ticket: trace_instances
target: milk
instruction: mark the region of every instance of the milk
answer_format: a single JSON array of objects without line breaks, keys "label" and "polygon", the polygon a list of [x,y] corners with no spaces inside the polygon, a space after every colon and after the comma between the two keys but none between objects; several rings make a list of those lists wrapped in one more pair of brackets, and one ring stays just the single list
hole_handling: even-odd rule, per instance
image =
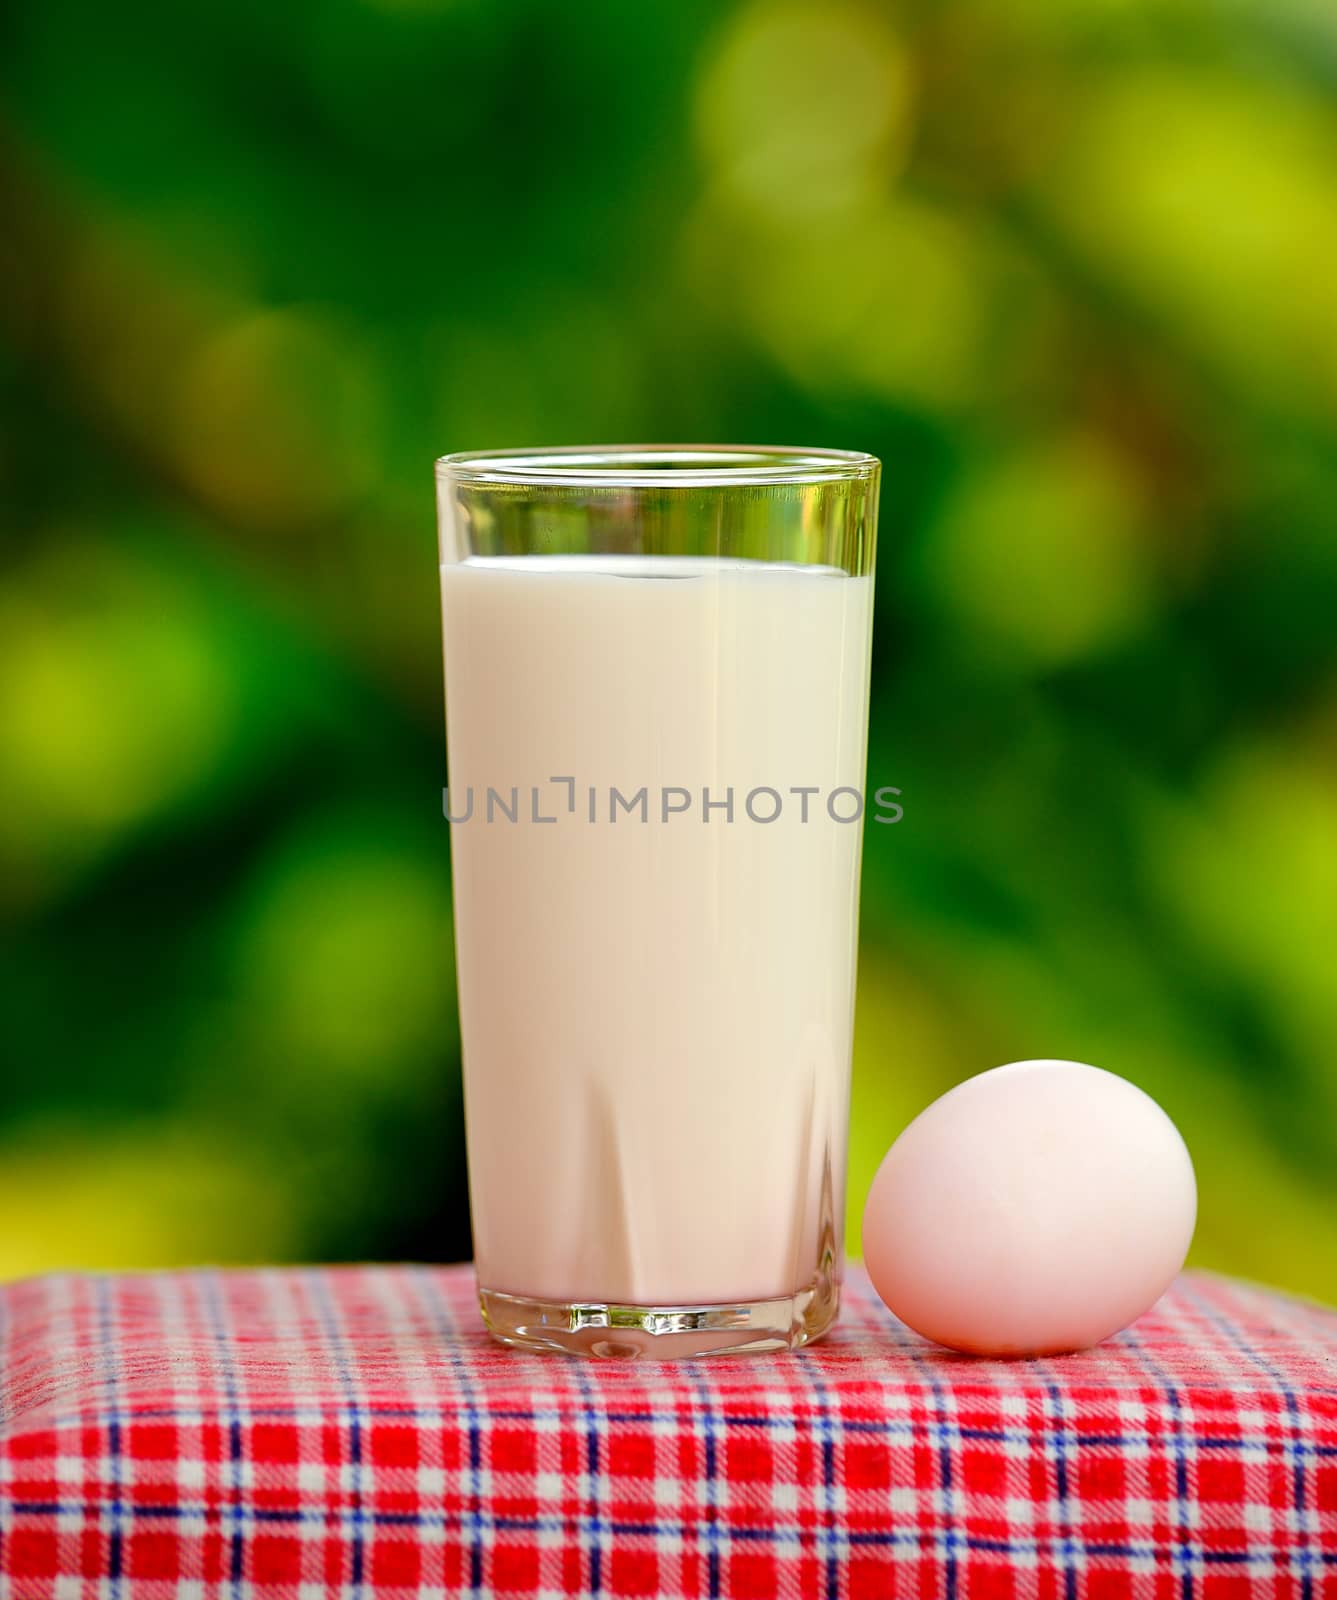
[{"label": "milk", "polygon": [[[788,1296],[808,1284],[841,1235],[862,824],[832,820],[828,796],[864,786],[872,582],[830,569],[665,557],[537,557],[465,562],[442,567],[450,787],[451,829],[470,1188],[479,1283],[488,1289],[543,1300],[693,1306]],[[647,790],[644,808],[609,801],[614,786],[625,799]],[[833,810],[851,816],[858,801],[841,793]],[[720,802],[733,789],[733,821]]]}]

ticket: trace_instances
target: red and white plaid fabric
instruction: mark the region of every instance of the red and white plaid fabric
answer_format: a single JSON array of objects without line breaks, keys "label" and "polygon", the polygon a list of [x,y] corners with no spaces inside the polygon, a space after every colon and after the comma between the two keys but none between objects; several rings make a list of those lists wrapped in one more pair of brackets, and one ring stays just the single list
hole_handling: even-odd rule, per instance
[{"label": "red and white plaid fabric", "polygon": [[12,1600],[435,1600],[458,1596],[849,1597],[1049,1597],[1074,1600],[1337,1596],[1337,1314],[1210,1276],[1190,1275],[1131,1331],[1093,1353],[1046,1362],[986,1363],[931,1349],[893,1321],[854,1271],[838,1331],[805,1354],[673,1364],[599,1363],[510,1353],[486,1340],[469,1269],[370,1268],[37,1279],[0,1289],[0,1595]]}]

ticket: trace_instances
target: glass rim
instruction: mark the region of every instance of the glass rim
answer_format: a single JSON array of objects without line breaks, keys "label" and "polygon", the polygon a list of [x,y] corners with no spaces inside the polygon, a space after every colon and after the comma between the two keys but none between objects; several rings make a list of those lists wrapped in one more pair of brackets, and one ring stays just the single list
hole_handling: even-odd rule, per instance
[{"label": "glass rim", "polygon": [[774,485],[803,485],[872,479],[880,469],[879,459],[866,452],[774,446],[638,444],[634,445],[570,446],[466,452],[444,455],[434,463],[437,479],[458,484],[545,488],[581,487],[598,489],[685,488]]}]

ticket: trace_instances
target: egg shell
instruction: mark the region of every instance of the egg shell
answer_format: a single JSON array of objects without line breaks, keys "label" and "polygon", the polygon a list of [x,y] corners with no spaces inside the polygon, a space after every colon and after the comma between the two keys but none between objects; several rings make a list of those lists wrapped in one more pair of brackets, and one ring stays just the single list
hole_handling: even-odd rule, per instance
[{"label": "egg shell", "polygon": [[1088,1065],[1055,1059],[1013,1063],[968,1079],[935,1101],[904,1130],[882,1162],[869,1193],[863,1221],[863,1256],[873,1284],[889,1308],[915,1331],[941,1344],[974,1354],[1041,1355],[1077,1350],[1100,1343],[1148,1310],[1170,1285],[1185,1260],[1196,1220],[1196,1183],[1189,1153],[1175,1125],[1155,1101],[1126,1079]]}]

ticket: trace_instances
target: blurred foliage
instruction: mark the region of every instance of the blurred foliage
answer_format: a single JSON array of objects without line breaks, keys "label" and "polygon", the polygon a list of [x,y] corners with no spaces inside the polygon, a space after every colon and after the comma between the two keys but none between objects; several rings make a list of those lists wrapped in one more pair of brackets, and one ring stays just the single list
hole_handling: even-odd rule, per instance
[{"label": "blurred foliage", "polygon": [[468,1244],[454,1016],[430,459],[446,449],[641,438],[792,442],[870,448],[885,459],[871,775],[904,788],[905,823],[868,830],[850,1232],[875,1163],[902,1123],[953,1080],[1020,1056],[1072,1055],[1128,1075],[1160,1098],[1185,1130],[1202,1178],[1198,1261],[1337,1297],[1337,12],[1319,0],[876,0],[546,4],[533,0],[297,0],[287,5],[29,0],[4,21],[1,243],[0,905],[8,928],[0,980],[0,1271],[210,1259],[464,1255]]}]

